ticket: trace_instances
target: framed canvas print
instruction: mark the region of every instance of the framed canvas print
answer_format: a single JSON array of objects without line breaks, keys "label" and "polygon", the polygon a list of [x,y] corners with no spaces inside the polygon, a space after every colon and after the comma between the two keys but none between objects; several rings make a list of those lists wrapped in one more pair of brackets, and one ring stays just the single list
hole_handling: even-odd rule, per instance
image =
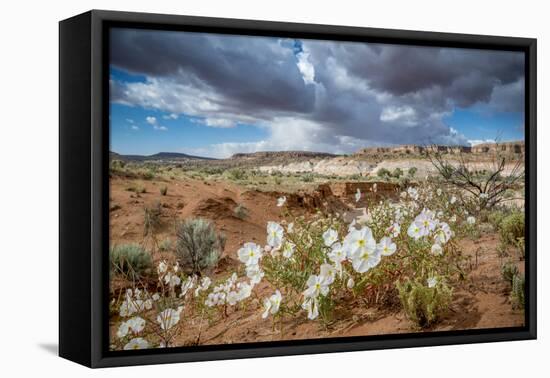
[{"label": "framed canvas print", "polygon": [[536,152],[536,40],[532,39],[101,11],[92,11],[60,22],[60,356],[91,367],[144,364],[530,339],[536,338]]}]

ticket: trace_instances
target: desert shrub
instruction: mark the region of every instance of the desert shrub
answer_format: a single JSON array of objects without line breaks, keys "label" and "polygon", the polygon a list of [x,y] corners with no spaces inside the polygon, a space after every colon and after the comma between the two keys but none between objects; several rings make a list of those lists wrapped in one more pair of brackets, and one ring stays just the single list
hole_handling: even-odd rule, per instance
[{"label": "desert shrub", "polygon": [[227,173],[230,179],[235,180],[243,180],[247,178],[247,174],[245,170],[240,168],[235,168],[228,170]]},{"label": "desert shrub", "polygon": [[271,172],[271,176],[274,177],[283,177],[283,173],[282,172],[277,170],[274,170]]},{"label": "desert shrub", "polygon": [[384,168],[379,168],[377,172],[377,176],[381,178],[385,178],[389,177],[391,173],[390,172],[388,169]]},{"label": "desert shrub", "polygon": [[525,218],[523,213],[515,211],[510,214],[504,217],[501,221],[499,225],[499,231],[501,242],[508,245],[518,246],[518,240],[525,237]]},{"label": "desert shrub", "polygon": [[501,268],[501,272],[503,279],[511,284],[515,275],[519,273],[517,266],[511,262],[507,262],[503,264]]},{"label": "desert shrub", "polygon": [[487,221],[491,224],[492,224],[495,229],[499,229],[502,221],[506,215],[505,211],[499,210],[493,210],[495,211],[490,211],[487,216]]},{"label": "desert shrub", "polygon": [[133,192],[137,194],[141,194],[146,193],[146,189],[143,185],[139,184],[135,185],[131,185],[126,188],[127,191]]},{"label": "desert shrub", "polygon": [[301,180],[304,182],[313,182],[314,180],[314,175],[310,173],[307,173],[301,176]]},{"label": "desert shrub", "polygon": [[160,193],[162,196],[166,196],[167,194],[168,189],[167,186],[162,186],[160,189]]},{"label": "desert shrub", "polygon": [[148,276],[152,271],[152,259],[150,254],[145,249],[138,245],[134,244],[125,244],[121,245],[113,246],[110,251],[110,255],[111,271],[115,274],[122,274],[132,280],[136,280]]},{"label": "desert shrub", "polygon": [[244,206],[245,205],[239,204],[234,208],[234,213],[236,217],[240,219],[244,219],[248,217],[249,215],[249,210]]},{"label": "desert shrub", "polygon": [[171,250],[173,246],[173,242],[170,239],[166,238],[159,244],[159,249],[164,252],[169,251]]},{"label": "desert shrub", "polygon": [[162,207],[160,202],[156,202],[155,204],[150,207],[144,207],[144,236],[150,236],[155,234],[160,226],[160,218],[162,214]]},{"label": "desert shrub", "polygon": [[447,310],[451,302],[452,296],[452,289],[442,282],[437,282],[436,286],[430,287],[426,286],[417,281],[410,280],[403,283],[397,283],[397,288],[399,293],[399,297],[404,310],[408,317],[417,325],[421,327],[428,327],[438,321]]},{"label": "desert shrub", "polygon": [[279,177],[275,177],[274,179],[274,183],[277,185],[281,185],[282,183],[282,179]]},{"label": "desert shrub", "polygon": [[205,167],[201,169],[201,172],[207,175],[219,175],[223,174],[224,170],[223,168],[217,167]]},{"label": "desert shrub", "polygon": [[416,167],[412,167],[408,169],[408,176],[412,178],[416,175],[418,169]]},{"label": "desert shrub", "polygon": [[436,147],[426,150],[428,159],[441,177],[445,182],[455,187],[468,193],[474,198],[478,199],[478,203],[481,208],[492,208],[507,200],[505,196],[505,192],[518,186],[524,181],[525,175],[524,161],[522,156],[514,156],[503,154],[499,151],[498,143],[495,144],[495,151],[487,155],[490,159],[490,169],[478,170],[473,161],[461,153],[451,159],[446,155],[441,153]]},{"label": "desert shrub", "polygon": [[523,309],[525,305],[525,280],[524,276],[516,273],[513,277],[512,282],[511,301],[515,308]]},{"label": "desert shrub", "polygon": [[200,218],[193,218],[185,221],[177,226],[176,235],[176,255],[181,265],[194,274],[200,274],[205,269],[210,268],[216,265],[220,257],[225,245],[225,237],[217,233],[213,225],[207,220]]},{"label": "desert shrub", "polygon": [[410,178],[406,176],[403,176],[398,179],[398,184],[401,190],[405,189],[410,186],[411,180]]},{"label": "desert shrub", "polygon": [[397,167],[398,168],[395,168],[391,174],[392,177],[399,179],[403,174],[403,170],[401,168]]},{"label": "desert shrub", "polygon": [[146,170],[141,172],[141,177],[146,180],[151,180],[155,177],[154,173],[150,170]]}]

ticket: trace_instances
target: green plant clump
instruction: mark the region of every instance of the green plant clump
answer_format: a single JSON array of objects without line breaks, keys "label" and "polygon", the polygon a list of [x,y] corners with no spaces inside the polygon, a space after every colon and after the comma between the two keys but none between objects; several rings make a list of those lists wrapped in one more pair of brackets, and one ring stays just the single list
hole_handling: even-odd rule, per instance
[{"label": "green plant clump", "polygon": [[162,208],[160,202],[156,202],[152,207],[144,207],[144,236],[154,236],[160,226],[160,218],[162,214]]},{"label": "green plant clump", "polygon": [[386,178],[390,176],[391,174],[389,170],[385,168],[379,168],[377,172],[377,176],[381,178]]},{"label": "green plant clump", "polygon": [[248,217],[249,215],[249,211],[244,205],[240,204],[238,204],[234,209],[234,213],[236,217],[242,220]]},{"label": "green plant clump", "polygon": [[400,300],[404,310],[410,320],[420,327],[428,327],[438,321],[447,310],[451,302],[452,296],[452,289],[442,282],[438,282],[434,287],[428,287],[419,282],[410,280],[403,283],[397,283]]},{"label": "green plant clump", "polygon": [[213,225],[207,220],[200,218],[191,218],[179,224],[176,231],[176,255],[182,267],[194,274],[201,275],[202,271],[208,268],[212,268],[217,264],[225,245],[225,237],[217,233]]},{"label": "green plant clump", "polygon": [[229,170],[228,169],[227,173],[230,179],[235,180],[243,180],[247,178],[247,174],[245,170],[243,169],[238,168],[234,168]]},{"label": "green plant clump", "polygon": [[402,169],[398,167],[399,168],[395,168],[393,172],[391,174],[392,177],[399,179],[403,174],[404,173]]},{"label": "green plant clump", "polygon": [[416,167],[412,167],[408,169],[408,175],[411,179],[412,178],[416,175],[418,169]]},{"label": "green plant clump", "polygon": [[513,275],[512,286],[511,299],[513,304],[515,308],[523,309],[525,305],[525,277],[519,274]]},{"label": "green plant clump", "polygon": [[150,254],[142,247],[136,244],[123,244],[121,245],[113,246],[110,251],[110,256],[111,272],[115,274],[122,274],[132,280],[143,278],[151,274],[152,270],[152,259]]},{"label": "green plant clump", "polygon": [[502,219],[500,223],[499,230],[501,240],[504,244],[509,245],[518,246],[518,240],[525,237],[525,218],[523,213],[519,212],[514,212]]},{"label": "green plant clump", "polygon": [[508,263],[503,264],[501,268],[501,272],[503,279],[511,284],[512,284],[513,278],[519,273],[518,270],[517,266],[511,262],[506,262]]}]

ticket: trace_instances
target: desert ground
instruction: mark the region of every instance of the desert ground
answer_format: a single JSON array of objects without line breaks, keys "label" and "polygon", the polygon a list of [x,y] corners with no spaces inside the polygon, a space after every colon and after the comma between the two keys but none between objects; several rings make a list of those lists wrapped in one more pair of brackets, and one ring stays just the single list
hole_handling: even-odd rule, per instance
[{"label": "desert ground", "polygon": [[[129,289],[151,293],[167,290],[180,307],[177,324],[168,338],[154,328],[156,312],[168,307],[157,305],[136,312],[148,322],[143,333],[149,330],[147,337],[136,331],[135,335],[147,339],[147,347],[238,343],[281,340],[492,328],[523,326],[525,313],[513,294],[512,285],[504,267],[518,275],[523,275],[524,246],[519,242],[507,243],[494,214],[506,214],[511,209],[523,210],[522,183],[505,192],[510,200],[489,209],[474,209],[463,213],[475,216],[475,228],[461,227],[469,216],[459,214],[457,224],[451,224],[453,264],[460,273],[450,273],[446,281],[453,288],[450,302],[432,323],[422,325],[414,321],[404,308],[394,284],[370,285],[356,291],[342,287],[332,298],[331,316],[312,320],[300,309],[264,317],[265,301],[279,288],[265,278],[255,285],[250,296],[237,305],[208,307],[200,303],[216,283],[223,282],[235,271],[240,278],[246,279],[238,251],[248,242],[266,246],[266,225],[270,222],[281,224],[287,233],[289,224],[299,219],[306,223],[329,217],[346,229],[355,219],[359,223],[383,203],[399,203],[409,188],[443,190],[443,195],[470,198],[466,193],[441,179],[430,160],[416,150],[385,151],[368,151],[348,156],[317,155],[303,152],[285,152],[244,154],[223,160],[207,160],[174,156],[159,156],[147,159],[112,154],[110,188],[110,243],[112,248],[132,244],[139,245],[151,258],[151,267],[137,281],[115,271],[111,273],[111,336],[113,349],[124,349],[131,333],[116,336],[130,314],[122,314],[121,306],[127,305]],[[178,222],[197,218],[207,219],[217,232],[224,235],[225,243],[215,263],[201,271],[201,278],[208,276],[212,283],[201,296],[190,293],[179,296],[179,285],[192,275],[176,255]],[[468,165],[479,171],[490,170],[490,151],[480,150],[467,154]],[[179,275],[178,289],[166,289],[162,281],[165,273],[158,269],[159,264],[165,264]],[[397,242],[397,250],[389,261],[398,261],[402,243]],[[397,240],[407,240],[405,220]],[[451,150],[444,153],[451,162],[458,159]],[[503,168],[503,176],[514,170],[511,164]],[[146,214],[155,214],[154,225],[150,225]],[[291,289],[281,289],[284,302]],[[282,197],[286,200],[282,206],[276,206]]]}]

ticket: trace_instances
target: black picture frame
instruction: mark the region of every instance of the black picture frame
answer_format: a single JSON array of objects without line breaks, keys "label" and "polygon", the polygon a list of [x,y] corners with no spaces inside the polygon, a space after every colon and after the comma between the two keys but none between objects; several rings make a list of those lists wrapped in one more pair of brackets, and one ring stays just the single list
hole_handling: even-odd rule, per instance
[{"label": "black picture frame", "polygon": [[[59,231],[59,356],[90,367],[102,367],[288,355],[489,342],[535,339],[537,334],[536,291],[536,39],[320,25],[213,18],[93,10],[59,22],[59,118],[60,220]],[[109,125],[108,30],[112,26],[139,28],[179,30],[247,35],[307,38],[485,49],[523,51],[526,59],[525,71],[526,219],[526,246],[525,269],[526,285],[525,326],[521,327],[342,338],[190,347],[124,352],[108,351],[108,273],[109,195]]]}]

